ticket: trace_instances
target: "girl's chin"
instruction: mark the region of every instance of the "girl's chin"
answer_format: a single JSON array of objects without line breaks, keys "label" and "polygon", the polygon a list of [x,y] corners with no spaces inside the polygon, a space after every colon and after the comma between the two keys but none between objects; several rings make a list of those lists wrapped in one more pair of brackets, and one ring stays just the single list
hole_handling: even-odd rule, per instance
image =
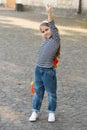
[{"label": "girl's chin", "polygon": [[44,39],[49,39],[51,37],[44,37]]}]

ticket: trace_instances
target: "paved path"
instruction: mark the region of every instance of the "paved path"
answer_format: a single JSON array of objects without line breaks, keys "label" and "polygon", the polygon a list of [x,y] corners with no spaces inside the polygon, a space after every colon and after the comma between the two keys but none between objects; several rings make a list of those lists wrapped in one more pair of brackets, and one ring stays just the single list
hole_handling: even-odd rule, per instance
[{"label": "paved path", "polygon": [[0,130],[87,130],[87,22],[85,22],[87,19],[84,15],[82,16],[78,16],[74,14],[64,14],[63,16],[61,12],[55,13],[55,17],[56,23],[59,28],[61,39],[61,57],[58,69],[57,68],[58,86],[58,107],[56,113],[56,122],[51,124],[47,122],[47,97],[46,93],[45,96],[42,107],[40,117],[38,121],[34,123],[29,122],[28,119],[31,113],[31,109],[32,95],[30,92],[30,83],[33,79],[34,71],[34,67],[39,46],[42,39],[41,38],[39,30],[39,26],[40,22],[46,18],[46,15],[43,10],[32,10],[32,9],[28,12],[3,11],[0,12]]}]

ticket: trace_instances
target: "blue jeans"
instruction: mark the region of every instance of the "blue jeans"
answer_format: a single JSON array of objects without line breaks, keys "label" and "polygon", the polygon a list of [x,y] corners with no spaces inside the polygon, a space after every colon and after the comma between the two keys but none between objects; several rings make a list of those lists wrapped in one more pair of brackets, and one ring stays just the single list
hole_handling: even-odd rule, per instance
[{"label": "blue jeans", "polygon": [[48,95],[48,111],[51,112],[55,112],[57,104],[57,93],[56,95],[57,85],[56,72],[54,68],[44,68],[36,66],[35,71],[35,76],[34,85],[35,93],[33,97],[32,109],[36,111],[40,111],[41,105],[42,105],[42,101],[44,97],[44,92],[47,91]]}]

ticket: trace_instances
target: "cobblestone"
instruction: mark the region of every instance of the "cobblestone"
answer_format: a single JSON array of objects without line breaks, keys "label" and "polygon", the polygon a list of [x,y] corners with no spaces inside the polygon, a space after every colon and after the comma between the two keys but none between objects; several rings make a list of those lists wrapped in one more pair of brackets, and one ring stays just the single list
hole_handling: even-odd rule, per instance
[{"label": "cobblestone", "polygon": [[[34,73],[34,67],[39,46],[42,40],[40,34],[39,29],[39,25],[42,20],[46,19],[46,13],[44,13],[44,10],[35,10],[31,9],[31,10],[25,12],[7,11],[1,11],[0,14],[0,130],[58,130],[87,130],[87,28],[86,23],[87,17],[83,16],[69,15],[67,14],[64,18],[64,15],[61,15],[61,10],[58,14],[54,10],[55,17],[55,21],[59,30],[61,38],[61,56],[58,68],[57,67],[58,89],[58,105],[56,113],[56,123],[47,123],[47,97],[46,93],[41,110],[40,117],[37,122],[32,123],[28,121],[31,111],[32,95],[30,91],[30,83],[33,79]],[[85,21],[85,26],[84,24]]]}]

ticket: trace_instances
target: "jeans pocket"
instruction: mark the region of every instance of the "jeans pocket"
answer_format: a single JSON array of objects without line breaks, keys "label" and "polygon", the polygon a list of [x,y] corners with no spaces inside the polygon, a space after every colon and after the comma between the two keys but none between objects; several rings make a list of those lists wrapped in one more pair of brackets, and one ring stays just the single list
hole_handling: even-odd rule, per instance
[{"label": "jeans pocket", "polygon": [[53,69],[51,69],[47,71],[47,75],[52,78],[56,77],[55,76],[55,70]]}]

